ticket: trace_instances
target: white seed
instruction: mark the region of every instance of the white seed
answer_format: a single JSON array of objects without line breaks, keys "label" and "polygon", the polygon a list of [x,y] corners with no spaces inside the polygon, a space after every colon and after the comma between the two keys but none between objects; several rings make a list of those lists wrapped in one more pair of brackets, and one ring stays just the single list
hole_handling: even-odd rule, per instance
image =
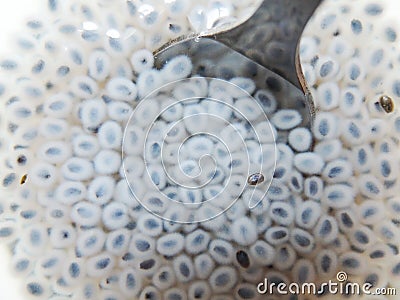
[{"label": "white seed", "polygon": [[50,142],[47,142],[40,146],[38,153],[38,157],[42,160],[43,160],[49,163],[56,164],[62,163],[68,158],[71,156],[71,148],[69,144],[64,142],[58,141],[54,141]]},{"label": "white seed", "polygon": [[322,113],[317,114],[315,118],[313,128],[312,130],[315,138],[319,140],[325,140],[332,139],[338,136],[339,134],[339,122],[337,117],[332,113],[324,112],[320,112]]},{"label": "white seed", "polygon": [[205,109],[199,105],[191,104],[184,106],[184,119],[183,121],[188,132],[192,134],[195,134],[201,132],[206,132],[208,126],[208,122],[209,118]]},{"label": "white seed", "polygon": [[342,152],[343,147],[341,141],[337,139],[328,139],[330,140],[326,140],[322,141],[315,145],[314,150],[315,153],[322,157],[324,161],[330,161],[339,157],[339,156]]},{"label": "white seed", "polygon": [[204,253],[206,254],[201,254],[195,257],[194,260],[194,264],[196,272],[196,274],[200,279],[204,279],[208,278],[211,273],[214,269],[215,264],[211,257],[210,258],[209,254]]},{"label": "white seed", "polygon": [[113,77],[107,82],[106,89],[108,95],[116,100],[126,101],[131,102],[135,100],[138,94],[138,90],[139,88],[130,80],[124,77]]},{"label": "white seed", "polygon": [[92,100],[87,100],[81,103],[80,107],[79,118],[84,127],[88,128],[89,129],[97,128],[99,126],[106,116],[106,105],[103,100],[99,99],[90,99]]},{"label": "white seed", "polygon": [[187,253],[194,254],[198,254],[206,250],[208,245],[210,241],[210,237],[209,233],[205,232],[204,230],[198,229],[188,234],[185,239],[185,249]]},{"label": "white seed", "polygon": [[382,196],[384,192],[384,188],[382,184],[374,175],[370,174],[364,174],[366,175],[361,175],[358,179],[358,183],[360,190],[361,194],[368,198],[372,199],[376,199],[381,197]]},{"label": "white seed", "polygon": [[173,262],[173,266],[175,273],[175,275],[178,281],[183,283],[191,281],[194,278],[195,274],[194,266],[191,258],[183,254],[174,258]]},{"label": "white seed", "polygon": [[76,236],[77,236],[75,229],[70,225],[66,225],[62,224],[64,225],[56,225],[51,229],[50,236],[50,241],[53,247],[57,249],[58,248],[67,248],[74,245],[76,240]]},{"label": "white seed", "polygon": [[169,62],[163,67],[162,72],[162,74],[166,81],[173,81],[181,79],[183,79],[191,74],[192,68],[192,63],[189,57],[185,55],[179,55],[169,60]]},{"label": "white seed", "polygon": [[330,276],[334,275],[335,270],[336,272],[338,262],[336,253],[332,250],[328,249],[324,249],[317,253],[317,254],[315,258],[315,261],[317,272],[320,276]]},{"label": "white seed", "polygon": [[349,60],[348,60],[344,67],[344,76],[343,80],[348,83],[351,84],[357,84],[361,83],[364,79],[366,75],[365,66],[365,64],[361,59],[357,58],[353,58]]},{"label": "white seed", "polygon": [[268,115],[269,115],[275,112],[277,108],[277,101],[274,95],[269,91],[260,89],[259,91],[258,89],[254,95],[254,97],[259,103],[262,107],[264,112]]},{"label": "white seed", "polygon": [[151,214],[142,214],[144,215],[140,216],[137,222],[137,228],[144,234],[154,237],[159,236],[162,232],[163,228],[162,224],[162,220],[156,216],[155,216]]},{"label": "white seed", "polygon": [[46,285],[47,281],[45,278],[41,278],[37,276],[31,275],[25,281],[24,285],[24,289],[28,294],[31,297],[43,298],[47,298],[48,299],[52,293],[50,289],[47,284]]},{"label": "white seed", "polygon": [[308,232],[302,229],[298,228],[294,228],[291,232],[290,238],[290,242],[293,247],[298,253],[303,254],[308,254],[312,252],[314,250],[315,246],[314,237]]},{"label": "white seed", "polygon": [[210,299],[211,295],[211,290],[207,282],[205,281],[193,281],[195,282],[191,283],[188,289],[188,295],[189,299],[201,299],[205,300],[206,299]]},{"label": "white seed", "polygon": [[356,146],[361,144],[366,140],[367,136],[367,130],[362,122],[356,119],[347,119],[342,122],[341,121],[340,128],[342,141],[347,144],[351,146]]},{"label": "white seed", "polygon": [[212,289],[215,293],[220,293],[229,292],[234,286],[237,280],[237,274],[234,268],[226,266],[222,266],[215,269],[215,270],[211,275],[209,279],[209,283]]},{"label": "white seed", "polygon": [[66,121],[62,119],[50,118],[43,118],[40,122],[40,124],[38,130],[39,134],[44,137],[48,139],[60,139],[65,138],[68,132],[69,127]]},{"label": "white seed", "polygon": [[360,145],[362,146],[354,147],[352,150],[351,157],[352,161],[352,165],[353,165],[355,170],[361,173],[368,172],[371,168],[373,164],[373,151],[370,145]]},{"label": "white seed", "polygon": [[122,141],[122,131],[121,127],[117,122],[111,121],[107,121],[102,124],[99,129],[98,134],[98,138],[100,146],[104,149],[118,149],[121,147]]},{"label": "white seed", "polygon": [[152,68],[154,63],[154,57],[150,50],[144,49],[140,49],[133,53],[130,59],[131,64],[135,72],[140,73],[146,70],[148,70]]},{"label": "white seed", "polygon": [[318,220],[321,214],[321,207],[319,203],[315,201],[309,200],[307,201],[301,202],[300,207],[296,208],[296,224],[303,228],[310,229],[314,227]]},{"label": "white seed", "polygon": [[325,166],[322,175],[326,181],[330,183],[334,183],[347,182],[349,179],[353,174],[351,167],[352,167],[350,163],[347,161],[342,159],[338,159],[330,162]]},{"label": "white seed", "polygon": [[51,187],[56,182],[58,175],[58,170],[51,164],[46,163],[42,162],[41,164],[40,162],[33,165],[29,173],[29,180],[36,186],[42,188]]},{"label": "white seed", "polygon": [[278,129],[281,130],[288,130],[293,128],[297,126],[301,123],[302,119],[302,118],[299,112],[295,110],[286,109],[282,109],[275,113],[271,119],[272,124]]},{"label": "white seed", "polygon": [[366,226],[361,226],[350,232],[349,237],[349,241],[351,244],[351,246],[362,251],[364,251],[372,246],[377,241],[374,232]]},{"label": "white seed", "polygon": [[208,247],[208,250],[213,259],[220,265],[221,264],[228,264],[232,262],[234,255],[234,249],[231,244],[223,240],[219,240],[217,239],[211,241]]},{"label": "white seed", "polygon": [[152,238],[140,233],[137,233],[133,235],[130,243],[129,250],[135,258],[139,258],[148,257],[148,256],[153,254],[155,250],[156,246],[155,240]]},{"label": "white seed", "polygon": [[338,225],[336,219],[330,216],[321,216],[321,217],[316,225],[314,229],[314,235],[316,240],[320,240],[324,243],[326,244],[331,242],[337,237],[338,233]]},{"label": "white seed", "polygon": [[101,150],[94,158],[93,165],[94,163],[94,169],[97,173],[105,175],[109,175],[118,172],[121,165],[121,155],[117,152],[113,150]]},{"label": "white seed", "polygon": [[75,157],[73,157],[69,159],[62,165],[61,169],[61,173],[63,177],[67,180],[76,181],[81,181],[90,179],[92,177],[94,172],[92,163],[88,160],[81,158]]},{"label": "white seed", "polygon": [[104,208],[102,214],[102,220],[105,227],[109,229],[114,230],[121,228],[127,225],[129,221],[128,213],[127,208],[125,204],[116,202],[114,202],[107,204]]},{"label": "white seed", "polygon": [[82,99],[88,99],[96,97],[96,96],[98,92],[98,86],[96,82],[91,78],[87,76],[77,76],[71,81],[70,86],[70,88],[73,93],[78,97]]},{"label": "white seed", "polygon": [[134,126],[130,124],[126,129],[124,134],[123,143],[123,152],[128,155],[142,154],[145,137],[145,135],[143,131],[140,127]]},{"label": "white seed", "polygon": [[81,256],[85,257],[94,255],[100,252],[103,248],[106,238],[106,236],[102,229],[96,228],[86,230],[79,234],[77,238],[76,245],[76,250]]},{"label": "white seed", "polygon": [[364,274],[366,267],[367,267],[365,259],[361,254],[354,252],[347,252],[339,256],[338,263],[339,267],[345,272],[351,275],[357,275]]},{"label": "white seed", "polygon": [[99,150],[100,149],[98,141],[94,136],[82,134],[78,134],[72,138],[72,142],[73,150],[74,154],[79,157],[91,157],[95,155]]},{"label": "white seed", "polygon": [[91,181],[88,187],[87,195],[87,199],[92,202],[99,205],[103,205],[109,202],[111,199],[113,195],[115,186],[115,182],[114,178],[107,176],[101,176],[97,177]]},{"label": "white seed", "polygon": [[163,266],[153,275],[152,280],[153,283],[158,289],[163,290],[167,289],[171,287],[175,284],[176,280],[175,276],[174,271],[171,266]]},{"label": "white seed", "polygon": [[145,70],[139,74],[137,81],[137,88],[139,96],[143,98],[144,97],[148,96],[149,94],[162,86],[163,82],[162,76],[160,71],[152,69],[148,69],[150,70]]},{"label": "white seed", "polygon": [[65,181],[61,183],[60,183],[56,190],[57,201],[67,205],[71,205],[76,203],[84,199],[86,195],[86,186],[80,182],[72,181]]},{"label": "white seed", "polygon": [[183,250],[184,246],[184,239],[182,235],[177,233],[172,233],[163,236],[157,240],[157,250],[160,254],[168,256],[174,256],[178,254]]},{"label": "white seed", "polygon": [[240,91],[237,89],[235,88],[231,90],[236,92],[232,93],[233,97],[238,98],[246,95],[243,93],[243,90],[247,93],[251,95],[255,90],[256,87],[254,81],[249,78],[241,77],[235,77],[231,79],[230,80],[229,82],[240,88],[242,91]]},{"label": "white seed", "polygon": [[[38,264],[37,268],[38,268],[40,274],[46,276],[56,276],[60,274],[64,263],[65,257],[65,252],[62,250],[54,250],[54,249],[48,252],[47,254],[39,259],[37,263]],[[29,268],[29,261],[18,256],[14,261],[19,263],[15,265],[16,269],[19,273]]]},{"label": "white seed", "polygon": [[101,217],[101,208],[98,206],[94,204],[87,202],[79,202],[73,206],[71,213],[71,219],[76,223],[82,226],[93,226],[97,225],[100,221]]},{"label": "white seed", "polygon": [[295,155],[294,160],[294,164],[297,169],[301,172],[308,175],[319,174],[320,174],[324,165],[324,163],[322,159],[318,154],[311,152],[303,152],[305,153],[300,153]]},{"label": "white seed", "polygon": [[164,299],[172,300],[173,299],[179,299],[186,300],[187,298],[187,294],[185,290],[181,288],[174,287],[169,289],[164,292]]},{"label": "white seed", "polygon": [[355,116],[360,112],[360,108],[362,105],[363,98],[363,94],[361,93],[360,89],[350,87],[341,91],[339,102],[339,106],[341,113],[349,117],[351,117]]},{"label": "white seed", "polygon": [[72,110],[73,106],[73,100],[71,96],[65,93],[59,93],[51,97],[44,103],[44,107],[43,109],[45,113],[48,117],[60,118],[64,118],[68,117]]},{"label": "white seed", "polygon": [[336,79],[334,78],[338,75],[340,68],[340,66],[338,62],[334,59],[328,56],[323,56],[318,59],[316,66],[317,77],[321,80],[327,81],[329,80]]},{"label": "white seed", "polygon": [[[26,230],[22,232],[21,239],[21,246],[28,255],[35,256],[40,255],[44,250],[48,242],[48,234],[47,229],[43,224],[37,223],[39,224],[33,224],[29,226]],[[2,229],[3,233],[5,232],[5,229],[12,228],[7,222]]]},{"label": "white seed", "polygon": [[119,284],[120,290],[124,295],[128,296],[137,295],[140,291],[143,285],[141,276],[136,272],[135,272],[131,269],[126,269],[121,272],[121,273],[119,277]]},{"label": "white seed", "polygon": [[243,217],[233,222],[232,226],[232,230],[233,238],[238,244],[246,246],[249,245],[253,244],[257,239],[257,232],[256,227],[252,220],[246,217]]},{"label": "white seed", "polygon": [[296,128],[292,130],[291,130],[288,137],[288,141],[290,145],[295,151],[300,152],[306,151],[310,149],[312,142],[312,136],[310,131],[306,128]]},{"label": "white seed", "polygon": [[[144,44],[144,35],[143,31],[131,26],[127,26],[122,36],[124,38],[123,39],[122,43],[126,53],[133,53],[131,57],[131,61],[132,67],[135,67],[135,62],[139,62],[140,65],[145,64],[142,59],[137,57],[133,58],[133,56],[136,52],[145,51],[150,52],[150,53],[152,57],[152,53],[148,50],[145,49],[139,50]],[[136,10],[136,8],[134,4],[130,2],[127,2],[127,5],[131,5],[135,8],[133,9]],[[141,71],[139,70],[134,70],[139,73]],[[152,67],[154,63],[151,63],[150,67]]]},{"label": "white seed", "polygon": [[102,81],[106,79],[110,72],[111,64],[111,60],[109,56],[103,51],[98,50],[93,52],[92,52],[89,57],[88,64],[88,74],[94,79],[100,81]]},{"label": "white seed", "polygon": [[355,228],[359,226],[359,221],[357,217],[357,214],[351,209],[346,209],[348,208],[341,210],[336,213],[336,218],[338,222],[339,227],[341,231],[346,232]]},{"label": "white seed", "polygon": [[125,102],[119,101],[113,101],[107,104],[107,109],[108,115],[112,120],[120,122],[122,121],[124,122],[128,120],[132,113],[132,106]]},{"label": "white seed", "polygon": [[306,259],[301,259],[297,260],[293,267],[292,271],[292,275],[293,279],[294,280],[299,283],[303,283],[314,282],[316,277],[316,272],[315,268],[313,264],[310,260]]},{"label": "white seed", "polygon": [[115,261],[114,257],[110,254],[106,252],[103,253],[98,255],[90,258],[88,259],[86,264],[87,268],[87,272],[88,276],[95,278],[101,278],[108,275],[114,267],[115,263]]},{"label": "white seed", "polygon": [[257,240],[250,248],[250,254],[252,258],[256,264],[260,264],[262,266],[267,266],[272,264],[274,260],[275,254],[275,248],[270,245],[262,240]]},{"label": "white seed", "polygon": [[276,253],[274,263],[274,268],[280,271],[287,270],[291,268],[295,262],[297,256],[295,250],[288,244],[281,244],[283,245],[279,245],[276,249]]}]

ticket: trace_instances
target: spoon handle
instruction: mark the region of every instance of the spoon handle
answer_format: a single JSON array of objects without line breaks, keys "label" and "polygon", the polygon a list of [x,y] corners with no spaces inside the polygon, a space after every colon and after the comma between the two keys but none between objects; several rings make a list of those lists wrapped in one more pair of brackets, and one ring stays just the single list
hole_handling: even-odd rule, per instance
[{"label": "spoon handle", "polygon": [[215,34],[207,35],[207,37],[214,38],[218,41],[237,51],[268,69],[278,74],[302,90],[306,92],[306,86],[299,61],[298,48],[299,40],[306,24],[322,0],[264,0],[260,6],[256,11],[247,21],[232,29]]}]

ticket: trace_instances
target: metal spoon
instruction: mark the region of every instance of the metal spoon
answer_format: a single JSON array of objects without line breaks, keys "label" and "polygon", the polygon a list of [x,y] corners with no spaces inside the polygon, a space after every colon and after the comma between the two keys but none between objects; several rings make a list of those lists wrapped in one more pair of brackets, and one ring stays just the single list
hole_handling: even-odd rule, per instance
[{"label": "metal spoon", "polygon": [[280,108],[288,108],[297,109],[303,116],[303,126],[310,126],[314,115],[314,105],[306,84],[299,61],[298,46],[300,37],[306,24],[322,0],[264,0],[254,14],[246,21],[236,27],[227,29],[220,29],[215,32],[181,37],[165,45],[155,53],[156,65],[159,69],[172,58],[181,54],[188,55],[192,60],[194,67],[193,73],[208,77],[227,79],[237,76],[252,78],[256,83],[257,87],[269,90],[279,101]]}]

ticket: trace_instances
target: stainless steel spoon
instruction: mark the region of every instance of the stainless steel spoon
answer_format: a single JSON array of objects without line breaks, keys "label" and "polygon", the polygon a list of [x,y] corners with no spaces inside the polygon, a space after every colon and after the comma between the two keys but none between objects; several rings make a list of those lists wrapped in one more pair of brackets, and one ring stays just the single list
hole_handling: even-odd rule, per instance
[{"label": "stainless steel spoon", "polygon": [[322,0],[264,0],[254,14],[246,21],[236,27],[227,29],[218,29],[214,32],[181,37],[165,45],[155,53],[156,65],[159,69],[172,58],[181,54],[188,55],[192,60],[194,67],[194,74],[225,79],[229,79],[235,76],[241,76],[251,78],[256,82],[257,87],[269,90],[278,99],[280,108],[288,108],[297,109],[303,116],[303,126],[310,126],[314,115],[314,105],[301,70],[299,59],[298,46],[300,37],[306,24]]}]

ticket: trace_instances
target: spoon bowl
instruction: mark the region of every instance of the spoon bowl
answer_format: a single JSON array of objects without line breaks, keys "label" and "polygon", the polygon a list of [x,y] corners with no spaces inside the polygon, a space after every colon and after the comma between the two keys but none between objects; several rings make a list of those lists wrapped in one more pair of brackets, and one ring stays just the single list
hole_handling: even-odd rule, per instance
[{"label": "spoon bowl", "polygon": [[238,26],[231,28],[217,28],[212,32],[202,33],[195,35],[181,37],[165,45],[155,52],[155,65],[161,69],[169,60],[178,55],[186,55],[191,58],[193,65],[193,74],[228,80],[234,77],[242,77],[251,78],[256,84],[258,89],[265,89],[272,93],[279,101],[280,108],[297,109],[303,117],[302,125],[310,127],[315,113],[314,103],[307,87],[300,65],[298,48],[299,40],[306,24],[322,0],[264,0],[256,11],[249,19]]}]

